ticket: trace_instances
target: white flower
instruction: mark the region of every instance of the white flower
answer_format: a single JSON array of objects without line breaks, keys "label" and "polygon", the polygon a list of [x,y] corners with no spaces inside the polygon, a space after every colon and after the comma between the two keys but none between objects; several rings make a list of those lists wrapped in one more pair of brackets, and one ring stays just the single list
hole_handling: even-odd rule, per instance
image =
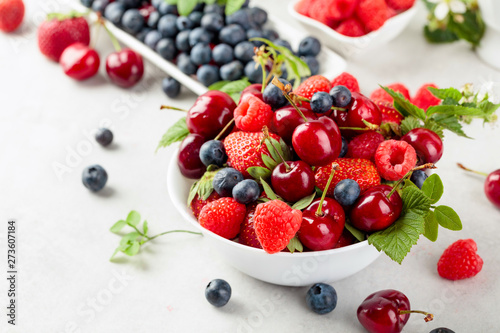
[{"label": "white flower", "polygon": [[434,10],[434,14],[437,19],[441,21],[446,18],[450,11],[451,12],[457,14],[463,14],[466,12],[467,8],[466,4],[461,0],[428,0],[429,2],[437,4]]}]

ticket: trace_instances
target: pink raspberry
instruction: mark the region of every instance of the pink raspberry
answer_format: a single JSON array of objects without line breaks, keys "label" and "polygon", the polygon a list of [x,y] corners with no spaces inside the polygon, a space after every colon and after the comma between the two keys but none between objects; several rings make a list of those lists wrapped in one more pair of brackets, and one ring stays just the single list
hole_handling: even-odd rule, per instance
[{"label": "pink raspberry", "polygon": [[404,141],[390,140],[381,143],[378,147],[375,153],[375,162],[380,175],[385,179],[389,181],[395,181],[400,179],[410,171],[416,165],[417,159],[416,151],[411,145]]},{"label": "pink raspberry", "polygon": [[374,131],[370,131],[359,135],[355,137],[349,142],[348,147],[348,151],[346,157],[355,158],[361,158],[374,161],[372,160],[378,147],[380,143],[384,142],[384,138],[381,134]]},{"label": "pink raspberry", "polygon": [[271,107],[258,98],[247,93],[234,111],[234,115],[236,127],[244,131],[251,132],[258,132],[262,130],[263,126],[268,126],[273,115]]}]

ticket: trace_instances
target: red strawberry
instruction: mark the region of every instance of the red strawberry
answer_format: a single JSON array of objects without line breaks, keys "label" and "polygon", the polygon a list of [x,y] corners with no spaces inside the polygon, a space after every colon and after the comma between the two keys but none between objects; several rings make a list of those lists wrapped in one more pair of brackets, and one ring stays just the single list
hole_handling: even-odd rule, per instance
[{"label": "red strawberry", "polygon": [[239,238],[239,243],[249,246],[257,248],[262,248],[260,242],[258,241],[254,226],[254,217],[257,204],[252,204],[247,207],[247,211],[245,219],[243,223],[241,224]]},{"label": "red strawberry", "polygon": [[416,0],[386,0],[387,5],[392,8],[398,11],[404,11],[411,8],[414,5],[415,1]]},{"label": "red strawberry", "polygon": [[419,89],[416,94],[412,100],[412,103],[418,107],[424,110],[426,110],[431,106],[439,105],[441,102],[441,100],[433,95],[427,88],[429,87],[438,88],[435,84],[429,83],[430,84],[425,84],[421,87]]},{"label": "red strawberry", "polygon": [[384,137],[379,133],[372,131],[370,131],[359,135],[355,137],[349,142],[348,147],[348,151],[346,157],[351,158],[361,158],[373,161],[374,156],[378,146],[384,141]]},{"label": "red strawberry", "polygon": [[[370,96],[370,98],[374,101],[378,101],[382,100],[387,101],[391,103],[393,102],[393,98],[386,92],[381,88],[377,88],[379,89],[374,90]],[[410,95],[408,90],[407,87],[400,83],[395,83],[393,84],[387,86],[387,87],[393,90],[402,94],[406,99],[411,100]]]},{"label": "red strawberry", "polygon": [[233,239],[238,235],[241,224],[245,218],[246,212],[246,206],[237,202],[237,201],[230,197],[225,197],[216,200],[205,205],[200,212],[198,220],[201,226],[226,239]]},{"label": "red strawberry", "polygon": [[216,191],[212,191],[210,195],[206,200],[202,200],[197,193],[195,197],[193,200],[190,205],[190,207],[195,217],[198,218],[200,213],[202,209],[205,205],[218,199],[221,198]]},{"label": "red strawberry", "polygon": [[279,252],[285,248],[300,228],[302,220],[302,211],[293,209],[284,202],[280,200],[273,200],[265,203],[262,203],[257,206],[254,217],[254,226],[257,237],[264,250],[271,254]]},{"label": "red strawberry", "polygon": [[394,108],[393,104],[394,103],[381,100],[377,101],[374,101],[377,106],[378,106],[382,116],[382,123],[395,123],[399,125],[404,118],[402,114]]},{"label": "red strawberry", "polygon": [[[265,144],[261,143],[264,136],[262,132],[241,132],[234,132],[228,135],[224,140],[224,145],[228,158],[228,165],[234,168],[242,173],[244,177],[249,178],[250,176],[247,170],[250,167],[260,166],[261,167],[266,167],[262,159],[261,154],[271,156]],[[279,141],[280,137],[272,133],[269,135]]]},{"label": "red strawberry", "polygon": [[466,239],[464,240],[459,240],[450,245],[444,252],[438,262],[437,267],[438,272],[441,277],[452,280],[457,280],[469,278],[475,276],[481,271],[483,264],[483,260],[477,253],[477,246],[474,240],[470,239]]},{"label": "red strawberry", "polygon": [[[300,84],[298,88],[293,92],[297,95],[309,99],[311,99],[314,94],[315,93],[320,91],[329,93],[332,87],[328,79],[323,76],[319,75],[315,75],[310,77]],[[302,105],[310,109],[309,103],[303,101]]]},{"label": "red strawberry", "polygon": [[11,32],[15,30],[20,26],[22,22],[24,17],[25,9],[24,3],[20,0],[0,0],[0,31],[7,32]]},{"label": "red strawberry", "polygon": [[234,111],[234,115],[236,127],[244,131],[253,132],[261,131],[264,126],[268,126],[273,115],[271,107],[258,98],[247,93]]},{"label": "red strawberry", "polygon": [[355,17],[351,17],[341,22],[335,30],[337,32],[343,35],[351,37],[358,37],[362,36],[366,34],[365,30],[361,22]]},{"label": "red strawberry", "polygon": [[313,1],[314,3],[314,0],[301,0],[294,7],[297,12],[302,15],[306,16],[310,16],[309,14],[309,10],[312,4]]},{"label": "red strawberry", "polygon": [[310,8],[308,13],[310,17],[328,26],[331,26],[335,24],[335,20],[329,17],[329,9],[330,5],[328,0],[314,0],[316,1],[310,3]]},{"label": "red strawberry", "polygon": [[332,164],[337,163],[339,167],[335,172],[330,186],[327,192],[327,196],[333,197],[334,189],[337,183],[344,179],[353,179],[358,183],[362,191],[363,191],[373,186],[380,184],[380,177],[374,163],[368,160],[364,159],[340,158],[327,165],[319,167],[315,170],[315,174],[316,186],[322,190],[324,190],[332,169]]},{"label": "red strawberry", "polygon": [[344,72],[335,78],[333,80],[331,83],[332,87],[339,85],[342,85],[346,87],[352,92],[360,92],[360,90],[358,82],[356,78],[350,74],[346,72]]},{"label": "red strawberry", "polygon": [[369,31],[374,31],[379,29],[385,22],[388,18],[388,8],[386,2],[383,0],[360,0],[359,4],[356,10],[356,14],[365,27]]},{"label": "red strawberry", "polygon": [[79,42],[88,46],[90,41],[90,34],[88,24],[84,17],[78,17],[77,14],[70,14],[66,16],[61,16],[58,14],[49,14],[48,19],[41,24],[38,29],[38,43],[40,52],[52,60],[58,62],[62,53],[66,47],[74,43]]},{"label": "red strawberry", "polygon": [[340,21],[348,18],[353,14],[359,0],[330,0],[326,2],[330,3],[329,4],[327,14],[330,19]]}]

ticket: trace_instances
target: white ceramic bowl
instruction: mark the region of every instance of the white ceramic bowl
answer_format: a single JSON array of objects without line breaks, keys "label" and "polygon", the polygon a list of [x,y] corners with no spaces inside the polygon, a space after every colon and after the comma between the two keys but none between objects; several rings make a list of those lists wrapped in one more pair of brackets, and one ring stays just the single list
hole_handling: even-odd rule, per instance
[{"label": "white ceramic bowl", "polygon": [[397,15],[387,20],[381,28],[375,31],[369,33],[361,37],[350,37],[342,35],[326,25],[313,19],[298,13],[295,9],[295,6],[300,0],[294,0],[289,2],[288,10],[291,16],[297,20],[309,31],[310,35],[314,36],[320,40],[323,44],[338,52],[342,55],[347,58],[370,51],[390,41],[400,34],[406,27],[417,12],[416,1],[414,6],[408,10]]},{"label": "white ceramic bowl", "polygon": [[500,2],[497,0],[479,0],[479,4],[482,15],[487,27],[484,35],[477,52],[481,59],[491,66],[497,69],[500,69],[500,57],[498,56],[500,53],[500,22],[497,20],[500,15]]},{"label": "white ceramic bowl", "polygon": [[274,284],[286,286],[305,286],[320,282],[333,282],[347,277],[363,269],[376,260],[380,254],[376,249],[365,241],[342,248],[324,251],[297,253],[284,253],[268,254],[263,250],[243,245],[221,237],[201,227],[186,204],[190,187],[193,181],[182,176],[177,165],[177,150],[169,163],[167,178],[168,191],[174,205],[181,215],[196,228],[200,230],[212,247],[216,249],[225,261],[242,272],[257,279]]}]

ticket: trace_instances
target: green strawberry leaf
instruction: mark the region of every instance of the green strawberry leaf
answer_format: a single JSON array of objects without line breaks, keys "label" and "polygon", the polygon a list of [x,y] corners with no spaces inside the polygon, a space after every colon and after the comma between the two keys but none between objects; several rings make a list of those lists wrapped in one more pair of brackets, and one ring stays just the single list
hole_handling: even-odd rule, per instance
[{"label": "green strawberry leaf", "polygon": [[268,198],[269,198],[272,200],[277,200],[278,198],[278,197],[274,192],[271,187],[267,184],[263,178],[260,179],[260,180],[266,194]]},{"label": "green strawberry leaf", "polygon": [[462,229],[462,225],[461,220],[457,213],[450,207],[441,205],[436,207],[434,211],[437,221],[441,226],[450,230],[458,231]]},{"label": "green strawberry leaf", "polygon": [[126,219],[126,223],[131,226],[137,226],[141,219],[141,216],[137,211],[133,210],[131,210]]},{"label": "green strawberry leaf", "polygon": [[110,231],[114,233],[119,233],[127,223],[125,220],[118,220],[110,229]]},{"label": "green strawberry leaf", "polygon": [[437,220],[433,211],[429,211],[425,218],[425,223],[424,236],[431,241],[434,242],[437,240],[438,234],[438,230],[439,226]]},{"label": "green strawberry leaf", "polygon": [[263,167],[249,167],[247,170],[248,173],[259,183],[261,183],[261,178],[265,179],[269,179],[271,176],[272,171],[268,169]]},{"label": "green strawberry leaf", "polygon": [[[265,144],[268,150],[271,155],[272,159],[276,162],[278,162],[275,164],[281,163],[281,159],[278,153],[277,149],[281,149],[278,142],[278,146],[271,144],[267,138],[265,141]],[[274,148],[275,146],[276,148],[276,149]]]},{"label": "green strawberry leaf", "polygon": [[273,170],[278,164],[274,159],[263,153],[261,155],[262,160],[266,166],[269,170]]},{"label": "green strawberry leaf", "polygon": [[175,142],[182,141],[189,133],[186,122],[186,117],[182,117],[184,118],[179,119],[175,124],[171,126],[163,136],[158,145],[156,151],[160,149],[168,146]]},{"label": "green strawberry leaf", "polygon": [[296,252],[294,251],[303,252],[303,246],[297,236],[294,236],[290,241],[287,246],[288,250],[292,253]]},{"label": "green strawberry leaf", "polygon": [[193,183],[189,191],[189,194],[187,200],[187,204],[188,208],[190,206],[192,201],[195,197],[198,192],[200,186],[200,182],[198,181],[197,181]]},{"label": "green strawberry leaf", "polygon": [[360,242],[365,240],[366,238],[366,237],[365,233],[356,228],[351,224],[347,222],[345,224],[345,229],[346,229]]},{"label": "green strawberry leaf", "polygon": [[279,144],[281,148],[281,152],[283,157],[285,160],[286,161],[292,160],[292,154],[290,149],[286,143],[281,137],[279,143]]},{"label": "green strawberry leaf", "polygon": [[219,169],[209,166],[209,171],[206,171],[200,180],[197,181],[191,186],[187,200],[187,206],[189,207],[197,194],[200,200],[207,200],[214,190],[213,185],[213,179],[215,175],[219,170]]},{"label": "green strawberry leaf", "polygon": [[316,195],[316,193],[314,193],[301,199],[292,205],[292,207],[293,209],[302,210],[306,208],[311,204],[314,199]]},{"label": "green strawberry leaf", "polygon": [[441,197],[444,191],[444,186],[438,174],[433,174],[427,178],[424,182],[422,186],[422,192],[431,200],[430,203],[433,204],[437,203]]}]

